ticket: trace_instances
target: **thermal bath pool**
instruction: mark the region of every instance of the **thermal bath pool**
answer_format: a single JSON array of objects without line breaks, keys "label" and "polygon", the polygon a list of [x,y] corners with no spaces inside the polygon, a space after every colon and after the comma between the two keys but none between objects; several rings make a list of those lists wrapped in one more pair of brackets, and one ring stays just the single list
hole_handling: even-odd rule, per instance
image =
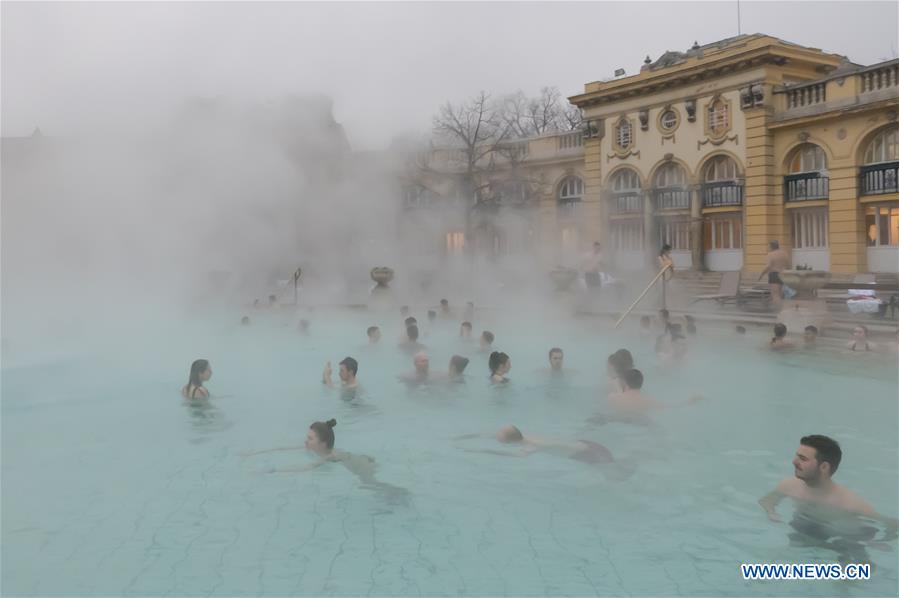
[{"label": "thermal bath pool", "polygon": [[[208,595],[342,595],[631,595],[635,596],[808,595],[889,596],[897,592],[896,552],[870,552],[877,571],[868,582],[744,582],[739,563],[836,561],[833,551],[789,546],[787,525],[770,523],[756,501],[792,472],[790,461],[802,434],[829,434],[841,442],[845,456],[836,477],[887,515],[897,516],[897,387],[895,359],[886,356],[842,354],[773,356],[760,350],[762,336],[746,339],[702,329],[682,369],[667,369],[657,364],[651,343],[592,319],[568,321],[546,313],[508,317],[478,313],[474,332],[489,328],[497,334],[495,347],[512,355],[511,385],[489,388],[485,355],[456,340],[459,318],[427,326],[424,310],[414,312],[425,329],[432,370],[443,372],[452,353],[471,356],[467,382],[453,389],[407,390],[395,376],[411,370],[411,359],[395,349],[401,322],[398,312],[318,311],[302,314],[312,322],[310,336],[297,335],[294,314],[252,312],[253,326],[239,328],[240,312],[205,317],[200,321],[147,326],[142,335],[117,336],[55,353],[53,360],[18,359],[14,345],[4,353],[2,412],[2,594],[11,596]],[[630,478],[619,482],[580,462],[540,454],[518,459],[461,450],[454,436],[493,431],[510,422],[527,434],[599,441],[637,469]],[[654,413],[647,425],[584,423],[604,408],[606,355],[622,346],[630,348],[646,377],[645,392],[665,402],[679,402],[698,392],[708,398],[697,405]],[[311,463],[304,450],[241,458],[241,452],[301,444],[311,421],[337,418],[337,448],[374,457],[379,480],[408,492],[367,490],[342,466],[330,464],[304,474],[270,474],[270,469]],[[348,403],[320,385],[322,366],[348,355],[360,360],[361,399]],[[178,396],[192,359],[209,358],[215,374],[207,386],[218,398],[205,405],[189,405]],[[551,383],[543,372],[550,346],[563,347],[567,367],[577,370],[564,384]],[[382,347],[365,348],[365,327],[381,325]],[[498,448],[486,440],[465,445],[470,448]],[[779,510],[786,521],[793,507],[784,500]]]}]

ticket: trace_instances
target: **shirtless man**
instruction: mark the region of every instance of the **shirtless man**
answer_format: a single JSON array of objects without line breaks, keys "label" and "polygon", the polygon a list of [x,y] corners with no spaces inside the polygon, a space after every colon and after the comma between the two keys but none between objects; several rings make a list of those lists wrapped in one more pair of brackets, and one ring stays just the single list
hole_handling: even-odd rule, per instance
[{"label": "shirtless man", "polygon": [[[341,382],[341,388],[346,390],[358,388],[358,383],[356,377],[358,370],[358,363],[353,357],[345,357],[339,364],[339,370],[338,375]],[[329,388],[333,388],[331,361],[327,361],[322,377],[322,383]]]},{"label": "shirtless man", "polygon": [[628,415],[642,414],[650,410],[672,408],[692,405],[703,398],[698,395],[694,395],[685,402],[668,404],[662,403],[644,395],[641,391],[644,379],[642,372],[636,369],[631,369],[623,373],[620,380],[622,391],[613,393],[609,396],[609,404],[620,413]]},{"label": "shirtless man", "polygon": [[429,380],[429,360],[428,355],[424,352],[418,352],[413,357],[414,371],[410,374],[405,374],[399,377],[401,380],[412,386],[426,384]]},{"label": "shirtless man", "polygon": [[802,438],[792,461],[795,476],[781,481],[774,490],[758,501],[772,522],[782,522],[775,508],[786,496],[795,500],[796,510],[790,525],[797,533],[791,534],[791,541],[803,543],[817,542],[838,551],[845,562],[859,562],[858,557],[865,558],[864,545],[870,543],[877,531],[874,527],[862,525],[857,516],[862,516],[885,523],[885,528],[880,542],[869,545],[882,546],[881,542],[896,539],[899,522],[895,519],[878,514],[871,505],[847,488],[831,481],[841,462],[842,454],[840,446],[835,440],[823,435],[810,435]]},{"label": "shirtless man", "polygon": [[599,242],[594,242],[592,250],[583,257],[581,265],[587,287],[593,290],[598,290],[601,285],[601,279],[600,274],[602,266],[602,261],[601,246]]},{"label": "shirtless man", "polygon": [[780,277],[779,273],[790,268],[790,260],[788,255],[784,250],[780,248],[778,241],[774,240],[769,243],[769,249],[766,266],[760,275],[758,280],[761,280],[767,273],[772,302],[775,312],[779,312],[782,305],[783,291],[783,282]]}]

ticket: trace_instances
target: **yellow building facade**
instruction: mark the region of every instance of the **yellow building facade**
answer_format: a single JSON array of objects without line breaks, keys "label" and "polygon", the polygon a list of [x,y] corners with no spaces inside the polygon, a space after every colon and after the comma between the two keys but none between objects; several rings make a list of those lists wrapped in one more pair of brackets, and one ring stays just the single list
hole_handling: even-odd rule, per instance
[{"label": "yellow building facade", "polygon": [[844,273],[899,271],[899,213],[896,110],[899,103],[899,60],[861,68],[840,56],[762,35],[745,35],[681,52],[668,52],[654,62],[648,59],[638,75],[585,85],[585,92],[569,99],[583,110],[585,122],[585,200],[592,236],[601,239],[619,270],[643,269],[664,243],[671,244],[677,265],[696,269],[762,271],[768,242],[775,239],[792,252],[794,264]]}]

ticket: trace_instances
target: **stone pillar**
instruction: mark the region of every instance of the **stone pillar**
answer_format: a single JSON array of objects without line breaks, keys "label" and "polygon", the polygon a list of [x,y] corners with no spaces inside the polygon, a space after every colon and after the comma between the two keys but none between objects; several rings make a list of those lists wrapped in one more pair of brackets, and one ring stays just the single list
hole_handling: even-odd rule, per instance
[{"label": "stone pillar", "polygon": [[858,203],[858,177],[856,168],[852,163],[842,166],[833,166],[829,167],[828,237],[830,256],[830,268],[832,272],[843,273],[856,273],[868,271],[866,250],[864,205]]},{"label": "stone pillar", "polygon": [[644,238],[644,259],[647,264],[653,264],[653,258],[658,252],[658,231],[657,224],[654,217],[654,211],[651,191],[647,190],[642,192],[643,198],[643,216]]},{"label": "stone pillar", "polygon": [[775,175],[774,160],[773,133],[768,130],[767,125],[771,110],[769,106],[760,106],[744,110],[746,122],[746,155],[744,197],[744,271],[759,272],[764,269],[766,261],[767,245],[770,240],[784,240],[786,231],[783,205]]},{"label": "stone pillar", "polygon": [[691,253],[694,270],[705,270],[703,250],[704,245],[701,206],[701,186],[695,186],[691,188],[690,217]]},{"label": "stone pillar", "polygon": [[595,240],[604,243],[607,239],[604,229],[604,216],[601,206],[602,164],[601,141],[602,127],[598,127],[598,136],[584,139],[584,163],[585,185],[582,209],[582,227],[579,232],[580,249],[586,251]]}]

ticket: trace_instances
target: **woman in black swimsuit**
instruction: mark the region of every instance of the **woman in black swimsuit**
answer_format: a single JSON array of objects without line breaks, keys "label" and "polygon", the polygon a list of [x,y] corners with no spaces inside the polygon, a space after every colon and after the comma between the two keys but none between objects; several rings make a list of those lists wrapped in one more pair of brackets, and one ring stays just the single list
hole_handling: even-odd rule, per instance
[{"label": "woman in black swimsuit", "polygon": [[205,399],[209,398],[209,392],[203,386],[203,382],[207,381],[211,378],[212,372],[208,360],[202,359],[198,359],[193,362],[191,366],[188,384],[182,388],[182,396],[187,399]]},{"label": "woman in black swimsuit", "polygon": [[846,344],[851,351],[869,351],[873,350],[873,346],[867,339],[868,329],[863,325],[858,325],[853,332],[853,340]]}]

